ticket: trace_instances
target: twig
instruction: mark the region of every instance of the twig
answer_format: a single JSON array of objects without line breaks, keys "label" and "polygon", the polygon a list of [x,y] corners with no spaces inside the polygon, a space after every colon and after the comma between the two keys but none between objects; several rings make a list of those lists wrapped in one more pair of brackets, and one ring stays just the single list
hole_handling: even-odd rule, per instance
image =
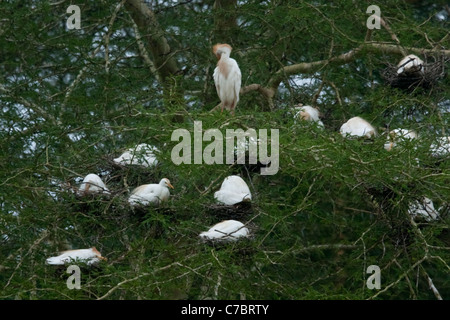
[{"label": "twig", "polygon": [[41,236],[37,239],[34,242],[28,250],[27,253],[23,256],[21,258],[19,262],[4,287],[4,289],[9,286],[10,283],[16,272],[22,264],[23,261],[25,257],[29,255],[48,235],[49,233],[49,231],[45,229],[41,232]]},{"label": "twig", "polygon": [[221,275],[219,272],[217,282],[214,289],[214,296],[216,300],[218,296],[218,290],[220,286],[221,282]]},{"label": "twig", "polygon": [[443,299],[436,287],[434,285],[432,280],[427,273],[423,267],[421,267],[422,272],[423,272],[427,279],[427,281],[431,290],[433,291],[433,293],[438,300],[443,300]]},{"label": "twig", "polygon": [[385,292],[392,287],[399,283],[409,272],[413,270],[424,262],[427,258],[426,254],[424,257],[423,257],[415,263],[407,270],[403,272],[397,280],[391,283],[383,289],[377,292],[376,294],[369,298],[369,299],[373,299],[375,298],[382,293]]},{"label": "twig", "polygon": [[[76,86],[80,81],[88,67],[88,65],[85,65],[79,72],[76,78],[70,85],[67,90],[62,104],[61,109],[60,116],[63,111],[71,94]],[[111,17],[110,21],[108,25],[108,33],[107,33],[103,36],[103,40],[106,42],[111,33],[112,26],[117,16],[117,14],[120,9],[125,1],[126,0],[122,0],[122,2],[117,5]],[[92,53],[91,52],[90,58],[94,58],[96,55],[100,50],[102,46],[100,43]],[[109,66],[104,66],[107,67]]]},{"label": "twig", "polygon": [[133,27],[135,34],[136,41],[138,45],[139,51],[144,61],[149,68],[152,74],[154,74],[159,83],[161,80],[154,63],[153,62],[150,58],[148,53],[142,40],[142,38],[139,31],[137,26],[133,19],[129,19],[132,21]]}]

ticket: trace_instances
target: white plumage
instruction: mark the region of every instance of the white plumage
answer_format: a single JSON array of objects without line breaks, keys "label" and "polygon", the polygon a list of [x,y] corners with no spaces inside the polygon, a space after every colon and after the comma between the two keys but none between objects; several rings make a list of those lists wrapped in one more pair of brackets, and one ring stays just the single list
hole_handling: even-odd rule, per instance
[{"label": "white plumage", "polygon": [[433,157],[439,157],[444,156],[450,154],[450,136],[446,137],[440,137],[436,143],[434,143],[430,146],[430,150]]},{"label": "white plumage", "polygon": [[251,200],[252,198],[249,188],[246,183],[241,177],[234,175],[225,178],[223,182],[219,191],[215,192],[214,197],[217,201],[226,205],[233,205],[237,203],[241,202],[245,200]]},{"label": "white plumage", "polygon": [[376,134],[376,129],[368,122],[360,117],[353,117],[341,126],[340,131],[341,135],[345,137],[350,136],[373,138]]},{"label": "white plumage", "polygon": [[50,265],[63,265],[67,263],[73,263],[79,261],[87,264],[88,265],[92,265],[97,263],[101,260],[108,260],[102,256],[98,250],[94,247],[87,249],[80,249],[64,251],[58,256],[52,257],[46,259],[46,263]]},{"label": "white plumage", "polygon": [[294,115],[294,119],[298,119],[308,121],[315,122],[320,127],[324,127],[323,122],[319,119],[320,114],[319,110],[313,107],[309,106],[303,106],[301,105],[293,109],[298,112]]},{"label": "white plumage", "polygon": [[244,224],[238,221],[234,220],[226,220],[216,224],[207,231],[200,234],[200,238],[204,240],[230,241],[236,241],[240,238],[249,236],[249,231]]},{"label": "white plumage", "polygon": [[416,55],[410,54],[405,57],[398,63],[397,68],[397,74],[403,74],[407,75],[415,73],[418,73],[423,74],[424,72],[424,65],[423,67],[424,62],[418,57]]},{"label": "white plumage", "polygon": [[438,219],[439,215],[437,211],[435,210],[434,205],[431,199],[424,197],[423,199],[414,201],[410,206],[408,210],[409,214],[415,219],[421,217],[428,221],[430,221]]},{"label": "white plumage", "polygon": [[113,159],[115,163],[123,165],[138,165],[148,167],[154,166],[158,164],[158,161],[156,157],[155,152],[160,152],[156,147],[146,144],[140,144],[135,147],[127,150],[117,158]]},{"label": "white plumage", "polygon": [[108,188],[106,186],[102,180],[98,175],[94,174],[88,174],[83,180],[78,190],[79,195],[91,194],[100,193],[104,193],[108,194],[109,192]]},{"label": "white plumage", "polygon": [[217,93],[221,102],[221,110],[225,109],[230,110],[232,114],[234,114],[234,110],[239,100],[239,94],[241,86],[241,71],[236,61],[232,58],[230,56],[232,49],[230,45],[226,44],[216,44],[213,48],[213,52],[219,60],[213,74],[213,78],[215,83]]},{"label": "white plumage", "polygon": [[157,184],[148,184],[142,185],[134,189],[131,194],[128,201],[132,207],[137,205],[146,206],[152,203],[158,205],[162,202],[168,200],[170,193],[168,187],[173,188],[168,178],[164,178]]},{"label": "white plumage", "polygon": [[389,132],[389,136],[386,143],[384,144],[384,148],[388,151],[392,150],[392,148],[396,147],[399,142],[411,140],[417,138],[417,136],[416,132],[412,130],[402,129],[394,129]]}]

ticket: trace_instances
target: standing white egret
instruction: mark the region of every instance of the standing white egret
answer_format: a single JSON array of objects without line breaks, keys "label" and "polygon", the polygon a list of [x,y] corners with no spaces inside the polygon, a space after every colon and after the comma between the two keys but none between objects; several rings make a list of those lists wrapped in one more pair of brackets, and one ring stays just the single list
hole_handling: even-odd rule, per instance
[{"label": "standing white egret", "polygon": [[239,94],[241,86],[241,71],[235,59],[229,57],[233,48],[227,44],[216,44],[213,48],[213,52],[218,59],[217,67],[215,69],[213,75],[217,93],[221,101],[221,113],[225,109],[230,111],[234,116],[234,111],[239,100]]}]

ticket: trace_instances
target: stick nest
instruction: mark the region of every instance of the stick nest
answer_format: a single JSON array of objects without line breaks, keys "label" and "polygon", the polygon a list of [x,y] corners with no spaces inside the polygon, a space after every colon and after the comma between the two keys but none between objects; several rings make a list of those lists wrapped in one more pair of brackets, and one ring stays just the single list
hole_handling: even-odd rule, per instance
[{"label": "stick nest", "polygon": [[212,211],[214,215],[222,219],[230,219],[241,220],[246,216],[252,213],[252,205],[251,201],[243,201],[233,205],[215,204],[207,205],[208,209]]},{"label": "stick nest", "polygon": [[387,63],[387,67],[381,72],[381,75],[388,84],[393,87],[407,90],[416,88],[417,87],[422,87],[428,89],[432,88],[437,85],[440,79],[445,78],[446,74],[445,65],[450,59],[443,56],[437,61],[430,63],[423,63],[424,68],[423,74],[419,72],[411,73],[405,73],[397,74],[398,66],[394,64]]}]

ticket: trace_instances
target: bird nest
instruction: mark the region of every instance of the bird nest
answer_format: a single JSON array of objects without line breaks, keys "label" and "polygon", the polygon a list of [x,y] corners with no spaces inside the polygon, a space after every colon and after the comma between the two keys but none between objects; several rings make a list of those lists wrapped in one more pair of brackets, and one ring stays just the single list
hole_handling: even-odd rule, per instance
[{"label": "bird nest", "polygon": [[446,58],[442,55],[441,59],[431,63],[423,63],[423,73],[419,72],[403,73],[399,74],[397,73],[398,67],[396,64],[387,63],[387,67],[381,72],[381,75],[389,85],[393,87],[407,90],[409,89],[413,89],[417,87],[422,87],[427,89],[433,87],[437,84],[440,79],[443,79],[446,75],[445,65],[450,59]]},{"label": "bird nest", "polygon": [[239,220],[248,215],[252,213],[252,205],[251,201],[243,201],[232,205],[216,204],[212,204],[207,206],[210,211],[216,216],[222,219],[232,219]]}]

